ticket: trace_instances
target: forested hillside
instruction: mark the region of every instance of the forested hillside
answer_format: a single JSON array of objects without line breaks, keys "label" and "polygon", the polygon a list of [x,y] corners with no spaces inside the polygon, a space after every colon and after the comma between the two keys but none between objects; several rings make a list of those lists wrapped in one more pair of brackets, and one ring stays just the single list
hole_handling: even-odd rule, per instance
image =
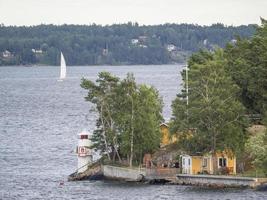
[{"label": "forested hillside", "polygon": [[188,24],[169,24],[149,26],[140,26],[136,23],[129,23],[127,24],[119,24],[107,26],[94,25],[63,25],[59,26],[53,25],[41,25],[28,27],[0,26],[0,65],[59,65],[59,54],[61,50],[66,58],[67,65],[101,65],[106,64],[110,65],[131,64],[161,64],[185,62],[188,56],[200,49],[204,48],[210,50],[216,48],[216,46],[223,47],[229,42],[235,42],[235,37],[248,38],[255,32],[255,25],[233,27],[220,24],[215,24],[211,26],[203,26]]}]

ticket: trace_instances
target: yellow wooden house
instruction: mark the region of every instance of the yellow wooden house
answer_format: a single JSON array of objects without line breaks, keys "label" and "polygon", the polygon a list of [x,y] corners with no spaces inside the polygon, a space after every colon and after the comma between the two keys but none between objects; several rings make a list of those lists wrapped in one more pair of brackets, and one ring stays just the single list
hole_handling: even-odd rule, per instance
[{"label": "yellow wooden house", "polygon": [[[181,161],[182,173],[187,174],[204,174],[202,173],[210,174],[214,174],[213,164],[213,159],[212,154],[207,154],[203,155],[181,155]],[[227,169],[228,174],[232,174],[232,175],[236,174],[236,158],[232,152],[228,150],[228,151],[217,152],[216,155],[217,163],[217,167],[219,170],[223,168]],[[169,131],[169,127],[167,123],[163,123],[160,125],[161,135],[161,142],[160,147],[164,147],[173,143],[177,141],[179,137],[176,135],[171,135]],[[188,133],[189,137],[194,130],[190,130]]]},{"label": "yellow wooden house", "polygon": [[[213,163],[213,157],[210,153],[205,155],[182,155],[181,157],[181,161],[182,173],[187,174],[214,174]],[[216,152],[217,166],[218,170],[220,171],[220,169],[225,169],[227,174],[231,175],[235,175],[236,173],[236,157],[229,151],[225,151],[221,152]]]},{"label": "yellow wooden house", "polygon": [[171,135],[169,131],[169,127],[168,124],[164,123],[162,123],[161,125],[160,123],[161,137],[161,142],[160,146],[163,147],[167,145],[171,144],[177,141],[177,137],[175,135]]}]

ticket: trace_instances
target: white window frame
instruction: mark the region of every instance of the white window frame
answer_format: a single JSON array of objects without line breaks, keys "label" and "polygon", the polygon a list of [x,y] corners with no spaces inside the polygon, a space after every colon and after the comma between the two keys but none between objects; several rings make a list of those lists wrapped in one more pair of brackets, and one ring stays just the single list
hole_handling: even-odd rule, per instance
[{"label": "white window frame", "polygon": [[[202,166],[203,168],[207,168],[208,166],[208,158],[204,157],[202,161]],[[206,161],[206,162],[205,163],[205,161]],[[204,166],[204,164],[205,164],[205,165]]]}]

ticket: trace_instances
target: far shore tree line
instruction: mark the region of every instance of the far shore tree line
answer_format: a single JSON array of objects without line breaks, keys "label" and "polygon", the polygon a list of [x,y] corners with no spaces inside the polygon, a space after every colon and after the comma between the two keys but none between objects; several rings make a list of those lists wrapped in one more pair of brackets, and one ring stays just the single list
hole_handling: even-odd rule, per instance
[{"label": "far shore tree line", "polygon": [[[183,89],[177,95],[172,104],[172,117],[170,121],[170,129],[172,134],[179,134],[179,144],[186,152],[194,154],[198,152],[216,154],[217,151],[230,150],[241,160],[245,155],[250,158],[256,169],[261,169],[267,175],[267,135],[266,131],[253,136],[249,134],[248,129],[253,123],[249,117],[256,114],[262,117],[256,123],[266,125],[267,119],[267,21],[262,18],[262,25],[258,27],[254,36],[249,39],[238,38],[236,42],[227,44],[223,50],[219,48],[213,51],[202,50],[192,55],[188,62],[188,78],[189,92],[186,91],[186,71],[182,71]],[[101,72],[96,83],[83,78],[81,86],[89,91],[86,100],[96,105],[99,116],[96,124],[97,128],[94,132],[94,148],[103,151],[110,161],[121,161],[126,160],[131,167],[135,163],[141,163],[144,153],[153,153],[159,148],[160,138],[159,125],[162,121],[162,100],[155,88],[144,85],[137,85],[132,74],[128,74],[126,78],[121,80],[107,72]],[[213,164],[215,171],[217,168],[217,162],[214,158]],[[187,106],[187,94],[189,101]]]},{"label": "far shore tree line", "polygon": [[67,65],[73,65],[77,66],[84,65],[120,65],[155,64],[184,63],[191,53],[197,51],[202,48],[206,48],[212,50],[215,46],[224,47],[226,43],[234,40],[236,35],[245,38],[251,37],[255,31],[255,25],[230,26],[226,26],[222,24],[214,24],[210,26],[202,26],[191,24],[168,24],[148,26],[130,22],[126,24],[118,24],[103,26],[94,24],[90,25],[42,25],[26,27],[24,26],[8,26],[0,25],[0,66],[13,65],[59,65],[60,59],[60,52],[62,51],[65,57]]}]

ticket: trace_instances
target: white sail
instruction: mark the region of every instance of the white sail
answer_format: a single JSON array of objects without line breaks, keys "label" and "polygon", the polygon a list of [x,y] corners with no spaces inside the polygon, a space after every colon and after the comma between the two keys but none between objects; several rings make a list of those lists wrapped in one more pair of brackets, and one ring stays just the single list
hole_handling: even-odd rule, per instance
[{"label": "white sail", "polygon": [[63,55],[61,51],[61,61],[60,74],[60,78],[61,80],[66,78],[66,63]]}]

